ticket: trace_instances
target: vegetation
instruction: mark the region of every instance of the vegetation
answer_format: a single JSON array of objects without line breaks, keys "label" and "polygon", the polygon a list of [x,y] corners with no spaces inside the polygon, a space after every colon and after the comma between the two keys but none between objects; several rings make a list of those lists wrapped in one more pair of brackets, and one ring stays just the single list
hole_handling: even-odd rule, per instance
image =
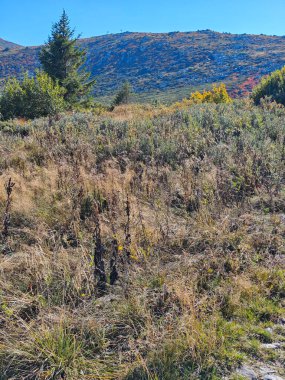
[{"label": "vegetation", "polygon": [[[0,107],[4,121],[0,121],[0,214],[3,222],[0,231],[0,379],[83,380],[204,380],[241,379],[236,369],[244,363],[262,363],[284,375],[284,328],[285,274],[284,249],[285,177],[285,109],[282,105],[283,69],[262,80],[255,90],[251,99],[233,101],[223,84],[213,86],[212,90],[196,91],[189,98],[168,106],[155,102],[151,105],[130,104],[131,86],[126,82],[117,94],[110,109],[85,97],[92,84],[82,69],[85,52],[79,49],[65,13],[53,27],[52,35],[40,55],[45,72],[37,71],[35,77],[10,78],[0,99]],[[58,113],[67,108],[74,112]]]},{"label": "vegetation", "polygon": [[285,66],[280,70],[275,71],[267,76],[262,78],[259,84],[254,88],[251,96],[256,104],[260,104],[261,99],[268,97],[273,101],[285,105]]},{"label": "vegetation", "polygon": [[131,96],[132,92],[132,88],[129,82],[125,82],[121,88],[116,95],[112,103],[113,106],[116,106],[124,104],[128,104],[130,101]]},{"label": "vegetation", "polygon": [[38,70],[35,77],[30,77],[26,73],[22,81],[15,78],[11,78],[7,81],[0,99],[0,113],[5,120],[15,118],[15,117],[34,118],[43,116],[54,115],[63,110],[66,105],[64,100],[65,88],[60,87],[58,83],[53,81],[46,73],[39,71]]},{"label": "vegetation", "polygon": [[[277,370],[282,376],[283,349],[270,350],[263,344],[276,341],[283,347],[285,339],[283,326],[285,286],[284,245],[285,109],[275,103],[264,102],[258,108],[248,100],[225,103],[202,103],[189,106],[182,103],[178,109],[159,105],[128,105],[116,107],[113,112],[61,114],[57,120],[38,119],[26,122],[19,120],[0,122],[0,215],[9,215],[9,222],[2,235],[0,265],[0,367],[1,379],[78,379],[217,380],[226,377],[236,379],[235,368],[245,361],[258,361]],[[9,183],[14,185],[8,198]]]},{"label": "vegetation", "polygon": [[73,104],[77,102],[85,95],[89,93],[95,81],[88,81],[90,73],[86,72],[82,67],[85,61],[86,52],[84,49],[77,47],[78,38],[73,38],[74,32],[70,27],[70,23],[67,15],[64,10],[63,13],[59,21],[53,25],[51,35],[48,40],[48,42],[42,49],[40,55],[40,61],[44,71],[55,81],[65,88],[65,99],[68,103]]},{"label": "vegetation", "polygon": [[215,104],[224,103],[228,103],[232,102],[232,100],[228,94],[225,84],[222,84],[218,86],[214,85],[212,90],[208,91],[204,90],[202,93],[198,91],[195,92],[191,94],[190,98],[190,102],[195,104],[206,103],[217,103]]},{"label": "vegetation", "polygon": [[191,93],[190,97],[184,98],[182,101],[176,102],[170,105],[170,108],[174,110],[185,109],[185,107],[190,107],[196,104],[211,103],[219,104],[224,103],[230,103],[234,100],[229,96],[226,87],[223,83],[219,85],[213,85],[212,90],[203,90],[202,92],[196,91]]}]

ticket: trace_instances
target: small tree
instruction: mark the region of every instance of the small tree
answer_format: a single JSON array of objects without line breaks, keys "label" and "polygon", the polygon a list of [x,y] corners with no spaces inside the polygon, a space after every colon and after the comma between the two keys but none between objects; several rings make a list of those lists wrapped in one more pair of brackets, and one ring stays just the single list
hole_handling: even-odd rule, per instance
[{"label": "small tree", "polygon": [[10,78],[7,82],[0,100],[0,112],[5,120],[17,117],[24,117],[32,119],[37,117],[54,115],[61,111],[65,108],[65,103],[64,99],[65,89],[60,87],[58,83],[53,81],[45,72],[37,71],[35,77],[30,77],[26,73],[22,81],[20,81],[15,78]]},{"label": "small tree", "polygon": [[95,81],[89,81],[90,73],[83,70],[82,66],[85,62],[86,56],[86,51],[77,47],[78,37],[74,39],[74,30],[71,29],[69,19],[65,11],[63,13],[59,21],[53,25],[51,34],[46,45],[42,49],[40,55],[40,61],[44,70],[53,80],[57,80],[59,84],[66,89],[65,98],[66,101],[71,104],[75,103],[81,98],[89,93]]},{"label": "small tree", "polygon": [[129,82],[125,82],[121,88],[116,95],[113,102],[113,106],[117,106],[123,104],[128,104],[130,101],[131,96],[132,92],[132,88]]},{"label": "small tree", "polygon": [[285,105],[285,65],[281,70],[277,70],[273,72],[269,75],[262,78],[259,84],[254,88],[251,96],[254,101],[258,106],[262,98],[269,97],[274,101],[281,104]]}]

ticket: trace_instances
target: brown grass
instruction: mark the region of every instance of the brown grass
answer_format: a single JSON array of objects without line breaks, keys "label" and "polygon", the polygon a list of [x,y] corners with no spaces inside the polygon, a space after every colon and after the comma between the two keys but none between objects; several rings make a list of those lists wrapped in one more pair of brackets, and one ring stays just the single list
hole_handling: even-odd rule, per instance
[{"label": "brown grass", "polygon": [[[12,132],[17,122],[13,122],[12,131],[1,131],[0,213],[4,211],[5,201],[4,183],[10,176],[16,184],[13,193],[9,242],[11,249],[9,254],[2,253],[0,260],[0,372],[3,379],[157,379],[161,380],[216,379],[229,376],[242,361],[259,359],[279,366],[282,355],[268,356],[255,346],[256,330],[279,324],[284,313],[284,201],[284,167],[279,158],[284,134],[283,111],[272,109],[269,117],[267,112],[244,103],[224,106],[205,105],[181,112],[140,106],[119,107],[114,113],[98,116],[87,114],[64,115],[49,130],[45,119],[23,125],[29,129],[29,135],[23,138]],[[109,283],[103,296],[97,296],[93,264],[94,242],[94,200],[98,205],[106,271],[108,275],[114,235],[118,242],[119,257],[129,248],[131,256],[127,269],[118,264],[119,279],[113,287]],[[126,197],[130,202],[130,247],[126,246]],[[274,339],[285,340],[279,333]],[[236,131],[241,124],[240,135]]]}]

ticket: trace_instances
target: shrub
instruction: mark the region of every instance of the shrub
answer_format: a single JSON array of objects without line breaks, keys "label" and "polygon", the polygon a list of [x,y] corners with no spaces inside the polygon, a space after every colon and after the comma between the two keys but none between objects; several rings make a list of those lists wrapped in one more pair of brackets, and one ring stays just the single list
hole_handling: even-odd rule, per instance
[{"label": "shrub", "polygon": [[197,91],[191,94],[190,99],[193,103],[197,104],[204,103],[229,103],[233,102],[227,91],[226,88],[225,84],[222,84],[219,86],[214,85],[212,89],[213,90],[201,92]]},{"label": "shrub", "polygon": [[16,116],[20,116],[22,112],[23,108],[23,103],[24,93],[20,83],[16,78],[10,78],[6,84],[3,93],[2,97],[0,99],[0,109],[3,119],[10,119]]},{"label": "shrub", "polygon": [[254,101],[256,105],[260,104],[261,99],[266,97],[270,97],[274,101],[281,104],[285,105],[285,65],[281,70],[277,70],[267,76],[263,77],[258,85],[254,88],[251,96]]},{"label": "shrub", "polygon": [[16,117],[23,117],[32,119],[43,116],[53,115],[64,109],[65,105],[63,97],[65,90],[50,78],[46,73],[39,71],[38,70],[35,77],[30,77],[26,73],[22,81],[20,81],[15,78],[10,78],[7,82],[0,100],[0,108],[2,117],[6,120]]}]

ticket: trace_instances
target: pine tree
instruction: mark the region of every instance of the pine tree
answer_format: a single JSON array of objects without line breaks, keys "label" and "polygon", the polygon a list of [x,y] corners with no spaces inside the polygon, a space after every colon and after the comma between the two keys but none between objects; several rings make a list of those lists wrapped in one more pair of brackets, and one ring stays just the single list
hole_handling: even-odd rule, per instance
[{"label": "pine tree", "polygon": [[132,88],[129,82],[125,82],[122,86],[121,88],[116,95],[113,101],[113,106],[117,106],[123,104],[127,104],[131,101],[130,100],[132,93]]},{"label": "pine tree", "polygon": [[57,81],[60,85],[66,89],[65,98],[66,101],[71,104],[76,102],[85,95],[89,93],[95,81],[89,81],[90,73],[86,72],[81,66],[85,63],[86,55],[86,50],[78,48],[77,44],[79,36],[74,39],[74,31],[70,27],[70,21],[65,11],[64,10],[59,21],[53,25],[47,44],[42,49],[40,55],[40,61],[45,72],[53,79]]}]

